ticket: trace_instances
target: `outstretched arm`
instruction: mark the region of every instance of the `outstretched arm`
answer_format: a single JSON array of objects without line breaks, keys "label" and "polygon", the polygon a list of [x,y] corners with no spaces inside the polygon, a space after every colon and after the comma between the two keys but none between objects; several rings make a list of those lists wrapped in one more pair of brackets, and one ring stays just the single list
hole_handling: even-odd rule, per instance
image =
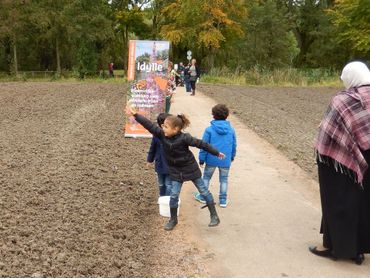
[{"label": "outstretched arm", "polygon": [[222,159],[226,156],[222,153],[221,153],[216,149],[209,144],[205,142],[204,141],[191,136],[190,134],[186,134],[185,138],[185,142],[190,146],[196,147],[200,149],[204,150],[218,157]]},{"label": "outstretched arm", "polygon": [[[205,150],[201,149],[200,148],[199,157],[199,162],[202,166],[206,160],[207,156],[207,152]],[[206,143],[210,143],[210,134],[206,129],[203,135],[202,140]]]},{"label": "outstretched arm", "polygon": [[146,129],[155,136],[156,136],[159,138],[163,137],[164,135],[163,130],[151,121],[145,117],[139,114],[135,114],[134,116],[136,121],[139,123]]},{"label": "outstretched arm", "polygon": [[174,74],[179,77],[180,77],[180,73],[179,75],[175,70],[173,70],[173,74]]},{"label": "outstretched arm", "polygon": [[136,109],[130,106],[127,106],[126,109],[127,114],[134,116],[135,120],[139,123],[146,129],[155,136],[159,138],[162,138],[164,135],[163,130],[155,124],[145,117],[139,114],[138,114]]}]

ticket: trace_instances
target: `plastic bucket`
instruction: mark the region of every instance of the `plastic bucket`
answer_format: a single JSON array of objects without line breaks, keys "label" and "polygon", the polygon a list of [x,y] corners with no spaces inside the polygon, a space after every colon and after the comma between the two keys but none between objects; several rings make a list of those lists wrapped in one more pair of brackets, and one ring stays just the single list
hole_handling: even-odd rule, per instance
[{"label": "plastic bucket", "polygon": [[[161,216],[166,217],[170,217],[170,209],[169,204],[170,200],[170,196],[162,196],[158,198],[159,212]],[[177,215],[179,215],[181,201],[179,198],[178,206]]]}]

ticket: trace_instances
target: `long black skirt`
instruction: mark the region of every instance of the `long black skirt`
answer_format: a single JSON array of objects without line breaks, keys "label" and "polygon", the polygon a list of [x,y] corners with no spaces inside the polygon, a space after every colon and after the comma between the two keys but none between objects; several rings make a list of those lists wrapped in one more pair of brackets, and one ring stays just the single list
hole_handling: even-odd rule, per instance
[{"label": "long black skirt", "polygon": [[[319,179],[322,209],[322,215],[321,232],[323,235],[323,246],[331,250],[336,257],[345,259],[354,257],[360,253],[370,253],[370,173],[366,173],[363,183],[364,189],[357,183],[353,179],[350,175],[337,172],[329,159],[329,163],[322,163],[318,162]],[[366,158],[370,158],[370,154],[366,154]]]}]

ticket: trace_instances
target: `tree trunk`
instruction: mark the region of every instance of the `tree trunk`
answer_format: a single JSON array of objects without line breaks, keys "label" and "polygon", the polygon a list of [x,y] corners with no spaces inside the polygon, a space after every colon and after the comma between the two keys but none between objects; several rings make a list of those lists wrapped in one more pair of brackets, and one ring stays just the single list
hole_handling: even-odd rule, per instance
[{"label": "tree trunk", "polygon": [[154,39],[156,40],[157,38],[158,32],[157,27],[158,29],[157,16],[158,15],[154,15],[152,21],[153,38]]},{"label": "tree trunk", "polygon": [[209,52],[208,59],[209,70],[213,68],[214,66],[214,60],[215,52],[212,48]]},{"label": "tree trunk", "polygon": [[57,37],[56,42],[56,54],[57,68],[57,72],[59,76],[61,73],[60,55],[59,45],[59,41]]},{"label": "tree trunk", "polygon": [[125,29],[123,33],[123,63],[124,69],[127,73],[128,65],[128,26],[125,26]]},{"label": "tree trunk", "polygon": [[14,72],[17,77],[18,75],[18,68],[17,51],[16,38],[14,34],[13,39],[13,62]]}]

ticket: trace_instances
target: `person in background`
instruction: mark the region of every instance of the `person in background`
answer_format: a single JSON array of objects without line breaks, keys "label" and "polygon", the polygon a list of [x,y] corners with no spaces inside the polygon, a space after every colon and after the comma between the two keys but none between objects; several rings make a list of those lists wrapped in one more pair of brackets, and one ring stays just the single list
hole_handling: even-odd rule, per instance
[{"label": "person in background", "polygon": [[[169,196],[171,191],[171,180],[169,175],[169,171],[167,163],[165,157],[162,144],[158,137],[153,136],[147,158],[147,162],[150,164],[155,162],[155,170],[157,174],[159,190],[159,196]],[[162,126],[165,120],[170,114],[164,113],[160,113],[157,118],[157,123],[159,127],[163,127]]]},{"label": "person in background", "polygon": [[191,65],[189,69],[189,75],[190,75],[189,79],[192,91],[191,95],[193,96],[195,95],[196,83],[197,81],[200,77],[200,70],[196,62],[196,59],[192,59],[191,61]]},{"label": "person in background", "polygon": [[[217,104],[212,109],[212,114],[214,119],[204,132],[202,140],[210,144],[226,155],[225,159],[221,160],[211,154],[200,149],[199,156],[199,162],[201,166],[205,164],[203,175],[204,184],[209,188],[210,181],[217,167],[218,168],[219,174],[219,181],[220,185],[219,192],[219,203],[220,207],[226,208],[228,203],[227,193],[228,187],[228,177],[231,164],[235,157],[236,153],[236,146],[237,146],[235,130],[227,119],[229,115],[229,110],[225,104]],[[200,194],[196,194],[195,199],[202,203],[206,202]]]},{"label": "person in background", "polygon": [[184,72],[185,68],[182,62],[180,62],[177,70],[178,75],[176,77],[176,86],[184,86]]},{"label": "person in background", "polygon": [[112,62],[108,64],[109,74],[110,77],[114,77],[114,63]]},{"label": "person in background", "polygon": [[324,118],[319,126],[318,135],[315,142],[315,148],[317,159],[321,202],[322,208],[322,218],[320,231],[323,235],[323,247],[310,246],[309,250],[315,255],[334,259],[352,259],[355,263],[361,265],[365,258],[364,253],[370,253],[370,173],[369,169],[370,157],[370,71],[363,62],[351,62],[343,68],[341,78],[346,89],[338,93],[332,98]]},{"label": "person in background", "polygon": [[191,64],[189,63],[184,69],[184,80],[186,92],[190,93],[192,92],[191,88],[190,79],[190,75],[189,71],[190,67]]},{"label": "person in background", "polygon": [[165,112],[168,113],[169,113],[171,104],[174,100],[174,95],[176,87],[175,81],[175,77],[177,74],[177,73],[174,68],[173,63],[170,61],[168,64],[167,75],[168,73],[168,79],[166,91],[165,108]]}]

